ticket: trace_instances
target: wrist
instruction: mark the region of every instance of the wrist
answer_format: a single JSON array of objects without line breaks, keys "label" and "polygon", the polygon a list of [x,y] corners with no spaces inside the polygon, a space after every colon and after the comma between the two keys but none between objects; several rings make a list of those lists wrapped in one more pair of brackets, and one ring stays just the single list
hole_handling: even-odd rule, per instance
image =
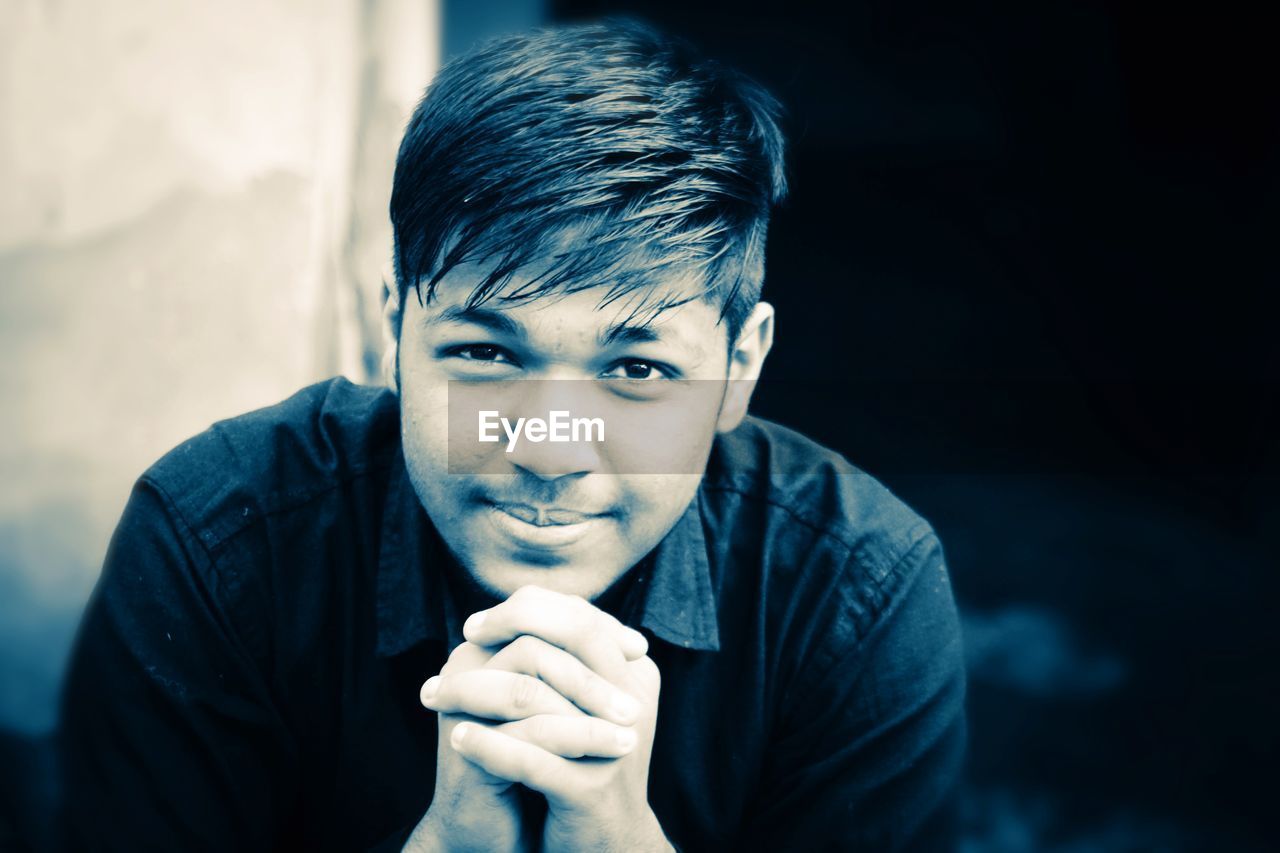
[{"label": "wrist", "polygon": [[402,849],[402,853],[464,853],[499,850],[519,851],[525,848],[517,834],[510,837],[490,820],[483,820],[480,815],[452,815],[447,821],[442,815],[428,810]]},{"label": "wrist", "polygon": [[676,850],[667,838],[654,812],[646,805],[642,811],[617,810],[606,815],[577,813],[573,814],[552,814],[544,829],[543,846],[544,851],[575,851],[579,850],[622,851],[626,853],[663,853]]},{"label": "wrist", "polygon": [[402,849],[402,853],[443,853],[450,848],[444,841],[439,826],[429,809],[416,826]]},{"label": "wrist", "polygon": [[642,819],[642,824],[639,834],[639,849],[656,853],[674,853],[675,849],[666,836],[656,815],[651,808],[647,808]]}]

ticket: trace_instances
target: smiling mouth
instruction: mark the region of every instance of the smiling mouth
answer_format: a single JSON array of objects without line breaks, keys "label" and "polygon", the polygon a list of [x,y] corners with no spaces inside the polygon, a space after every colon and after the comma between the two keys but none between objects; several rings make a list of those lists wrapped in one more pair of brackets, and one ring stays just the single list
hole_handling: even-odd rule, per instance
[{"label": "smiling mouth", "polygon": [[558,508],[537,507],[525,504],[489,501],[491,506],[527,524],[537,527],[551,527],[576,525],[602,517],[602,514],[594,514]]}]

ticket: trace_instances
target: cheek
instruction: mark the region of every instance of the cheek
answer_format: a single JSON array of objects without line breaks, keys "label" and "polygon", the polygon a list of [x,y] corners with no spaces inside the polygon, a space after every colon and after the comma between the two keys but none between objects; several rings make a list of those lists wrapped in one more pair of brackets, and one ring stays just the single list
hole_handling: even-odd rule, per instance
[{"label": "cheek", "polygon": [[[467,478],[449,474],[447,442],[436,426],[438,419],[411,411],[411,405],[405,403],[402,407],[402,441],[406,467],[415,492],[423,508],[436,526],[443,531],[457,532],[461,529],[469,491]],[[445,540],[455,544],[447,535]]]},{"label": "cheek", "polygon": [[435,379],[421,364],[402,357],[400,379],[400,401],[401,425],[406,455],[411,453],[434,465],[447,456],[448,422],[448,383]]},{"label": "cheek", "polygon": [[643,475],[624,478],[622,485],[627,498],[629,514],[622,533],[632,546],[643,553],[651,549],[674,525],[693,499],[702,478],[700,475]]},{"label": "cheek", "polygon": [[715,429],[719,412],[720,387],[714,383],[698,383],[694,394],[685,394],[669,400],[632,406],[617,412],[608,423],[609,432],[603,448],[609,470],[618,474],[675,475],[702,475],[716,433]]},{"label": "cheek", "polygon": [[404,400],[401,406],[401,429],[406,459],[414,461],[418,466],[440,471],[447,467],[448,437],[442,414],[433,406],[423,405],[424,401]]}]

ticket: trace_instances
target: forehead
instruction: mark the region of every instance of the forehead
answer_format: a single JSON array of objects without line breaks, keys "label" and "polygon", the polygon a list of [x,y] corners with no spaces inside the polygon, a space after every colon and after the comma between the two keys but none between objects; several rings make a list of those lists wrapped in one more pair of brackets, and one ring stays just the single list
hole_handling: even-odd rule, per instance
[{"label": "forehead", "polygon": [[429,301],[421,309],[422,320],[428,327],[469,323],[482,317],[490,321],[482,325],[505,325],[525,336],[591,336],[604,345],[617,340],[643,340],[680,336],[688,343],[715,342],[725,334],[718,307],[708,300],[703,276],[695,269],[665,269],[638,287],[616,294],[604,283],[575,290],[572,286],[532,296],[523,295],[536,290],[546,268],[535,265],[516,271],[509,280],[477,302],[476,289],[490,274],[493,266],[474,262],[457,265],[438,281]]}]

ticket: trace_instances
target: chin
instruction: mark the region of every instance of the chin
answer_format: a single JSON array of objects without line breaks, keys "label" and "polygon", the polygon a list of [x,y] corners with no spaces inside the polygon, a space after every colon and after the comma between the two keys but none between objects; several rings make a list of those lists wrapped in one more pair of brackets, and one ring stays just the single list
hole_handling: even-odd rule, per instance
[{"label": "chin", "polygon": [[482,560],[470,572],[478,582],[496,596],[506,598],[523,586],[534,585],[568,595],[577,595],[589,600],[600,594],[625,571],[625,567],[614,571],[601,566],[597,563],[587,564],[577,561],[547,561],[531,556],[530,560],[510,559]]}]

